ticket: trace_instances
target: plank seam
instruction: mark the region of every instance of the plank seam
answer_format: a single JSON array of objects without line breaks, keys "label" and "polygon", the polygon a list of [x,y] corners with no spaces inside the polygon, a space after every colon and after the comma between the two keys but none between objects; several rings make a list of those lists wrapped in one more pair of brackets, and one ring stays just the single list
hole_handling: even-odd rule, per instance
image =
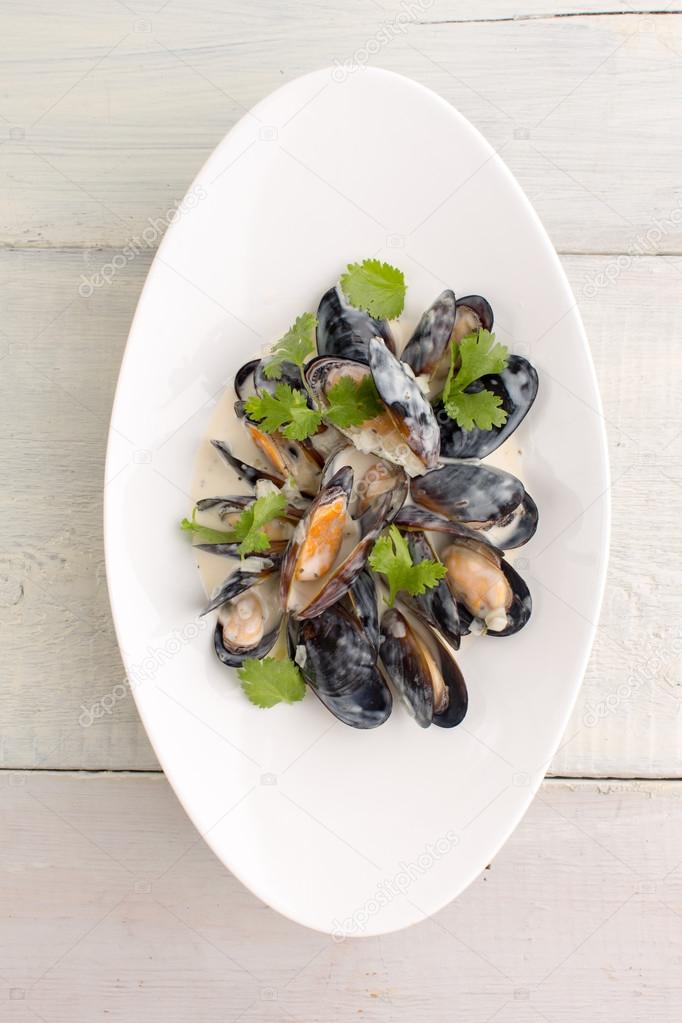
[{"label": "plank seam", "polygon": [[485,18],[428,20],[415,21],[413,24],[424,26],[453,24],[462,25],[523,22],[538,20],[554,20],[578,18],[622,17],[679,16],[682,12],[681,8],[673,10],[655,8],[635,11],[631,10],[585,12],[534,13]]}]

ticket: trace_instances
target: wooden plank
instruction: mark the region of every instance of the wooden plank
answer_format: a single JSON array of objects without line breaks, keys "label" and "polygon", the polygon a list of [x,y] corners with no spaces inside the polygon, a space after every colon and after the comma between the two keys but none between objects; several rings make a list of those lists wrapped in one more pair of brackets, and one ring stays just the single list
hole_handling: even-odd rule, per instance
[{"label": "wooden plank", "polygon": [[[414,0],[405,8],[426,23],[403,25],[399,0],[339,2],[231,4],[208,0],[199,7],[182,0],[163,5],[145,0],[133,5],[73,0],[50,12],[35,1],[11,4],[0,45],[0,244],[35,246],[121,245],[148,226],[148,218],[163,217],[184,192],[202,161],[245,110],[281,83],[320,66],[373,63],[399,71],[438,91],[474,122],[502,154],[541,213],[560,251],[626,252],[659,221],[663,234],[654,250],[682,252],[679,206],[679,169],[682,140],[682,17],[669,13],[632,16],[642,5],[623,5],[626,13],[614,15],[617,4],[588,2],[586,17],[552,17],[577,13],[576,4],[549,0],[528,0],[522,7],[498,0],[490,6],[449,0],[420,8]],[[671,13],[681,5],[664,0],[654,8]],[[527,20],[485,20],[526,14]],[[594,17],[598,8],[612,14]]]},{"label": "wooden plank", "polygon": [[[101,534],[101,487],[109,408],[129,323],[150,257],[142,253],[86,299],[78,293],[84,277],[111,263],[114,251],[58,252],[0,252],[0,288],[6,300],[0,342],[6,347],[0,377],[0,404],[4,417],[0,448],[0,625],[3,637],[3,712],[0,766],[152,769],[156,764],[127,689],[111,625],[106,593]],[[613,544],[607,594],[596,644],[579,702],[551,772],[561,775],[675,777],[681,774],[680,655],[679,608],[681,600],[679,528],[681,367],[673,294],[678,293],[682,261],[660,258],[565,257],[564,263],[582,308],[602,390],[613,472]],[[93,706],[101,716],[89,718]]]},{"label": "wooden plank", "polygon": [[89,1023],[98,1017],[184,1023],[189,1018],[210,1022],[239,1018],[254,1023],[278,1020],[358,1019],[439,1023],[462,1017],[474,1023],[525,1023],[529,1020],[668,1023],[682,1012],[682,986],[678,967],[682,949],[682,784],[678,782],[628,783],[546,782],[518,830],[482,876],[455,902],[416,928],[379,938],[338,941],[291,923],[260,903],[226,871],[195,832],[161,776],[34,774],[0,774],[0,800],[4,839],[0,852],[0,992],[13,1023]]}]

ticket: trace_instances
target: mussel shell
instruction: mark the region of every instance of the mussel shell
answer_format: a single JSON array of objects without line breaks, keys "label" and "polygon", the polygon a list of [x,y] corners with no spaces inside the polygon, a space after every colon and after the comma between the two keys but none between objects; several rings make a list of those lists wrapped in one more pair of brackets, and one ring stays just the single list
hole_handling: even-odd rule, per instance
[{"label": "mussel shell", "polygon": [[273,393],[278,383],[285,383],[295,390],[305,390],[299,368],[296,364],[288,361],[281,363],[279,369],[279,377],[275,379],[269,379],[264,372],[268,359],[252,359],[240,368],[235,376],[234,385],[235,391],[239,399],[243,401],[255,393],[260,394],[264,392]]},{"label": "mussel shell", "polygon": [[206,606],[199,615],[203,616],[227,603],[252,587],[261,583],[270,577],[275,569],[275,565],[271,559],[263,558],[258,560],[263,564],[259,571],[254,571],[239,569],[232,573],[219,588]]},{"label": "mussel shell", "polygon": [[214,632],[214,649],[220,661],[230,667],[239,667],[243,665],[244,661],[250,658],[260,659],[266,656],[275,644],[280,630],[280,624],[264,635],[259,643],[252,647],[230,647],[225,644],[222,623],[218,620]]},{"label": "mussel shell", "polygon": [[467,389],[467,393],[476,393],[484,389],[491,391],[501,399],[501,406],[508,415],[504,425],[486,430],[475,428],[466,432],[447,414],[441,401],[433,408],[440,427],[441,443],[441,456],[448,458],[484,458],[495,450],[513,434],[532,406],[538,391],[538,375],[533,366],[522,356],[510,355],[506,368],[499,374],[490,374],[471,384]]},{"label": "mussel shell", "polygon": [[[530,618],[532,611],[532,600],[529,589],[525,581],[501,553],[489,544],[483,544],[479,541],[471,541],[463,540],[458,542],[487,554],[489,558],[492,555],[507,579],[512,592],[512,603],[507,612],[507,625],[502,631],[484,630],[485,635],[493,637],[505,637],[515,634],[523,628]],[[469,635],[474,618],[470,612],[463,603],[458,602],[458,607],[462,636]]]},{"label": "mussel shell", "polygon": [[268,470],[255,467],[235,456],[227,444],[221,440],[214,439],[210,441],[229,467],[234,470],[238,478],[244,480],[254,487],[259,480],[268,480],[276,484],[280,488],[284,485],[285,481],[284,477]]},{"label": "mussel shell", "polygon": [[[435,586],[426,589],[424,594],[406,598],[406,602],[418,616],[440,633],[454,649],[459,649],[461,632],[457,603],[445,578],[438,580]],[[435,560],[436,554],[422,531],[412,531],[407,533],[407,542],[414,565],[425,560]]]},{"label": "mussel shell", "polygon": [[429,665],[420,652],[422,639],[412,626],[408,617],[396,609],[388,609],[382,616],[380,658],[386,677],[394,684],[413,713],[418,724],[424,728],[433,723],[441,727],[454,727],[462,721],[466,714],[468,706],[468,694],[462,674],[451,651],[438,634],[424,626],[431,640],[430,654],[435,659],[448,691],[448,707],[440,713],[434,714],[433,703],[434,697]]},{"label": "mussel shell", "polygon": [[261,361],[260,359],[255,359],[249,361],[239,368],[235,376],[234,383],[234,389],[239,399],[246,400],[251,394],[255,392],[255,385],[254,374]]},{"label": "mussel shell", "polygon": [[395,344],[387,321],[374,319],[366,311],[357,309],[349,305],[338,287],[332,287],[323,296],[318,307],[316,335],[318,355],[334,356],[364,363],[368,363],[368,344],[371,337],[381,337],[391,351],[395,351]]},{"label": "mussel shell", "polygon": [[[404,503],[409,492],[408,478],[403,468],[376,455],[364,454],[343,438],[343,443],[331,453],[322,472],[321,485],[325,485],[341,465],[348,465],[354,468],[354,477],[353,492],[350,511],[354,519],[364,514],[379,496],[390,491],[393,496],[393,510],[386,516],[389,522]],[[369,467],[378,467],[381,472],[381,479],[387,483],[385,490],[372,493],[366,492],[363,485],[366,481],[365,473]],[[358,466],[363,457],[369,465]]]},{"label": "mussel shell", "polygon": [[296,657],[306,682],[335,717],[353,727],[364,729],[377,727],[386,721],[392,711],[392,695],[376,666],[376,650],[363,632],[361,627],[347,609],[337,603],[317,617],[300,622],[289,621],[289,640],[291,653],[296,656],[298,646],[304,648],[305,657]]},{"label": "mussel shell", "polygon": [[539,515],[537,505],[527,491],[522,501],[512,514],[511,519],[507,522],[497,524],[486,531],[487,538],[496,546],[505,550],[510,550],[522,546],[528,542],[536,532]]},{"label": "mussel shell", "polygon": [[488,547],[497,554],[501,556],[502,552],[489,541],[488,534],[451,520],[419,505],[413,504],[405,506],[398,511],[393,521],[398,528],[405,531],[428,531],[443,534],[456,540],[469,541]]},{"label": "mussel shell", "polygon": [[454,521],[477,525],[482,528],[493,525],[509,518],[525,497],[525,490],[520,480],[505,471],[487,466],[464,463],[446,464],[423,476],[410,480],[410,492],[414,501]]},{"label": "mussel shell", "polygon": [[293,479],[301,493],[313,497],[319,486],[324,457],[315,448],[310,439],[300,441],[287,438],[280,432],[265,433],[260,425],[247,415],[244,402],[236,401],[235,412],[242,421],[252,441],[272,464],[275,471],[284,476]]},{"label": "mussel shell", "polygon": [[348,591],[344,599],[344,603],[349,609],[360,625],[364,634],[373,647],[378,651],[380,639],[379,618],[376,587],[373,573],[365,567],[357,576]]},{"label": "mussel shell", "polygon": [[[211,498],[204,498],[197,501],[196,505],[197,511],[205,511],[214,510],[221,519],[232,512],[242,511],[253,503],[254,499],[252,495],[231,495],[229,496],[218,496]],[[293,522],[297,522],[303,517],[304,509],[288,504],[281,517]]]},{"label": "mussel shell", "polygon": [[455,322],[456,312],[456,301],[454,291],[447,289],[441,293],[423,315],[401,355],[401,360],[409,365],[417,376],[433,373],[447,351]]},{"label": "mussel shell", "polygon": [[482,328],[491,331],[494,323],[494,317],[492,308],[487,299],[479,295],[467,295],[457,300],[456,304],[458,309],[465,307],[471,309],[475,313],[479,320]]},{"label": "mussel shell", "polygon": [[418,457],[426,469],[435,467],[438,463],[440,447],[440,432],[433,410],[413,377],[407,371],[405,367],[378,338],[372,338],[369,343],[369,365],[379,396],[390,411],[391,415],[407,445]]}]

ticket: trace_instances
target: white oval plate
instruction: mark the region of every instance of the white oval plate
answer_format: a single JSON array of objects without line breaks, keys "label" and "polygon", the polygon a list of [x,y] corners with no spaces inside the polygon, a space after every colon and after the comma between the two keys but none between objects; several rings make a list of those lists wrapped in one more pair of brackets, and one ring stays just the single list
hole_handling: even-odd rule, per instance
[{"label": "white oval plate", "polygon": [[[598,615],[606,566],[609,507],[605,436],[593,366],[574,297],[543,227],[509,171],[477,131],[441,98],[404,77],[378,70],[361,70],[338,83],[328,69],[295,80],[264,100],[231,131],[202,169],[151,268],[131,330],[113,410],[106,471],[105,526],[108,581],[118,637],[142,719],[164,770],[195,825],[222,861],[257,895],[286,916],[323,932],[373,935],[401,928],[432,914],[460,893],[495,855],[527,808],[563,733],[584,673]],[[177,523],[188,511],[194,456],[217,398],[242,363],[280,335],[301,311],[312,308],[346,263],[373,255],[402,266],[409,284],[406,316],[415,319],[443,287],[486,295],[494,305],[497,337],[537,365],[541,387],[535,406],[517,433],[526,484],[540,507],[540,528],[517,562],[532,591],[535,612],[527,628],[513,638],[466,641],[460,660],[470,691],[470,709],[464,724],[455,730],[419,729],[398,704],[386,726],[359,732],[336,722],[315,698],[261,712],[248,703],[233,676],[213,656],[210,625],[195,616],[204,599],[194,559]]]}]

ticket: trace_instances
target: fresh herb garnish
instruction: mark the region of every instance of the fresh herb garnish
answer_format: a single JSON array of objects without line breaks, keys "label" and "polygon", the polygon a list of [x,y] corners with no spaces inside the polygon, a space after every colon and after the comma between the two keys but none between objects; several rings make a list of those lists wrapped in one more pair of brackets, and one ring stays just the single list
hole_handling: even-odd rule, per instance
[{"label": "fresh herb garnish", "polygon": [[195,518],[196,508],[192,520],[186,518],[181,521],[181,529],[189,531],[203,542],[212,544],[225,543],[238,543],[237,552],[242,557],[255,553],[260,553],[267,550],[272,542],[262,527],[269,522],[283,514],[287,503],[285,495],[280,493],[272,493],[259,498],[244,509],[230,531],[218,531],[197,523]]},{"label": "fresh herb garnish", "polygon": [[277,385],[273,394],[266,392],[250,397],[245,404],[247,414],[267,433],[279,431],[289,439],[301,441],[315,434],[324,418],[334,425],[342,429],[358,426],[380,414],[384,408],[371,377],[367,376],[359,383],[350,377],[342,377],[331,387],[326,396],[326,407],[320,411],[308,407],[305,393],[294,389],[283,383]]},{"label": "fresh herb garnish", "polygon": [[273,394],[267,392],[251,396],[245,404],[247,414],[260,425],[261,429],[268,433],[279,431],[287,438],[293,440],[303,440],[313,435],[321,425],[322,415],[319,411],[308,407],[306,394],[283,383],[278,383]]},{"label": "fresh herb garnish", "polygon": [[281,702],[292,703],[300,701],[305,695],[306,685],[298,666],[290,660],[279,660],[270,656],[260,660],[253,658],[247,659],[238,671],[242,689],[251,702],[260,708],[269,708]]},{"label": "fresh herb garnish", "polygon": [[368,375],[359,383],[350,377],[342,377],[330,389],[326,396],[329,406],[323,413],[324,418],[341,429],[358,426],[367,421],[379,415],[384,409],[372,377]]},{"label": "fresh herb garnish", "polygon": [[373,570],[384,575],[389,586],[389,606],[393,606],[397,592],[403,590],[412,596],[423,595],[426,590],[435,586],[446,574],[445,566],[439,561],[425,559],[414,565],[407,542],[395,525],[390,525],[388,532],[377,540],[369,557],[369,563]]},{"label": "fresh herb garnish", "polygon": [[[476,427],[482,430],[488,430],[495,426],[501,426],[507,421],[507,413],[502,407],[502,398],[486,388],[474,393],[467,393],[466,388],[483,376],[504,371],[508,360],[508,349],[496,341],[495,334],[483,329],[477,333],[466,336],[458,346],[454,341],[451,345],[451,362],[443,393],[444,408],[450,418],[456,421],[463,430],[469,431]],[[459,368],[455,372],[455,366],[459,360]]]},{"label": "fresh herb garnish", "polygon": [[366,259],[361,263],[349,264],[346,273],[341,276],[340,284],[345,297],[352,306],[366,311],[376,319],[394,319],[403,312],[406,287],[403,271],[374,259]]},{"label": "fresh herb garnish", "polygon": [[282,364],[289,361],[302,369],[306,359],[315,351],[315,333],[317,321],[313,313],[307,312],[300,315],[280,340],[275,343],[270,353],[265,356],[264,374],[267,379],[280,379],[282,374]]}]

